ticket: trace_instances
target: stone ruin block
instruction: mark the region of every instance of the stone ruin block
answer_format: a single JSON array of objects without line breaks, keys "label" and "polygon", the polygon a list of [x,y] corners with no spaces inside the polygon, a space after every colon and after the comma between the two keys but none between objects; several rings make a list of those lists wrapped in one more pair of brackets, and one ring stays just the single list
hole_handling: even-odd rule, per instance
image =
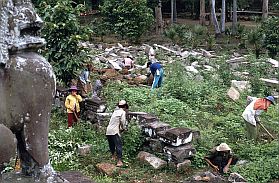
[{"label": "stone ruin block", "polygon": [[148,114],[144,112],[128,112],[128,118],[131,119],[135,119],[139,121],[140,116]]},{"label": "stone ruin block", "polygon": [[140,152],[139,153],[137,157],[141,162],[146,163],[150,165],[155,169],[160,169],[166,166],[167,166],[167,162],[159,158],[154,155],[147,152],[142,151]]},{"label": "stone ruin block", "polygon": [[190,144],[186,144],[188,145],[178,146],[180,147],[169,146],[165,146],[163,149],[163,150],[166,155],[168,159],[168,161],[172,161],[176,163],[181,163],[185,161],[185,160],[194,156],[196,152],[196,149]]},{"label": "stone ruin block", "polygon": [[78,147],[78,154],[82,156],[84,156],[90,153],[91,151],[91,145],[83,145],[85,146]]},{"label": "stone ruin block", "polygon": [[163,147],[164,149],[165,144],[158,139],[154,139],[149,137],[147,137],[145,142],[146,142],[147,145],[150,150],[156,152],[163,152]]},{"label": "stone ruin block", "polygon": [[193,138],[193,134],[191,129],[187,128],[172,128],[167,130],[158,132],[157,135],[161,141],[173,146],[179,146],[185,144],[187,144],[191,142]]},{"label": "stone ruin block", "polygon": [[104,101],[93,98],[91,99],[86,99],[85,102],[85,110],[89,110],[95,112],[104,112],[106,108],[105,103]]},{"label": "stone ruin block", "polygon": [[155,121],[159,121],[159,120],[156,116],[149,114],[145,114],[147,115],[143,115],[139,116],[139,124],[141,125],[146,123],[150,123]]},{"label": "stone ruin block", "polygon": [[145,134],[150,137],[155,138],[157,137],[157,133],[160,131],[163,131],[168,129],[172,127],[169,124],[157,121],[153,121],[155,122],[147,123],[143,124],[142,129]]}]

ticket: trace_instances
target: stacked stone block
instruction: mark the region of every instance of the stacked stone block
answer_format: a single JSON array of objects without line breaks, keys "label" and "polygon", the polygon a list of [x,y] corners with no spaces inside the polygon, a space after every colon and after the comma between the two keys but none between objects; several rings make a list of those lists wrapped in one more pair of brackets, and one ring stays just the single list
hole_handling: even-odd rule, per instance
[{"label": "stacked stone block", "polygon": [[176,164],[174,165],[182,164],[186,161],[188,166],[189,159],[195,155],[196,151],[192,144],[194,138],[198,138],[200,134],[198,131],[194,131],[188,128],[173,128],[168,124],[160,121],[156,116],[149,114],[143,114],[145,115],[132,116],[139,121],[139,124],[142,129],[143,133],[147,136],[146,139],[146,143],[150,151],[158,153],[162,153],[166,158],[170,164]]}]

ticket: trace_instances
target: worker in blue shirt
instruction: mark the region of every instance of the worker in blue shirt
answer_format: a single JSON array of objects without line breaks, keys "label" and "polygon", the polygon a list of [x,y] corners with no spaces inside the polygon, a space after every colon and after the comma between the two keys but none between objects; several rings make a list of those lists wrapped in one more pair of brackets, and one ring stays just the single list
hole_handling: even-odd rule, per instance
[{"label": "worker in blue shirt", "polygon": [[150,71],[153,76],[154,77],[152,86],[151,88],[151,92],[156,88],[158,88],[162,86],[163,78],[163,72],[164,74],[163,68],[161,64],[157,62],[153,63],[149,62],[147,63],[147,67],[151,68],[150,69]]}]

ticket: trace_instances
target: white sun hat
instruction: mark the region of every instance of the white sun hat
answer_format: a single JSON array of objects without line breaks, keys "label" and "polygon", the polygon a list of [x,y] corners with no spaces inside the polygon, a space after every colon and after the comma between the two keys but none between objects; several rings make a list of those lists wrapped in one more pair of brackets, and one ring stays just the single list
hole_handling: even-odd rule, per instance
[{"label": "white sun hat", "polygon": [[216,147],[216,150],[219,151],[231,151],[231,148],[225,143],[221,143],[220,145]]},{"label": "white sun hat", "polygon": [[124,100],[120,100],[118,104],[118,105],[122,105],[121,106],[126,104],[128,103]]}]

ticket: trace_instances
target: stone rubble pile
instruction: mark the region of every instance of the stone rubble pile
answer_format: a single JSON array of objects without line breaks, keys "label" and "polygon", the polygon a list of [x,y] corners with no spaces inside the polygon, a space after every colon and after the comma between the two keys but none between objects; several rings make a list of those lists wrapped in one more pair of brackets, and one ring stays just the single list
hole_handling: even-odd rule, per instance
[{"label": "stone rubble pile", "polygon": [[146,141],[145,144],[148,151],[158,154],[158,153],[162,154],[164,158],[167,162],[159,158],[152,154],[143,151],[139,153],[138,158],[142,162],[150,164],[154,169],[158,169],[167,166],[165,164],[174,165],[177,170],[184,169],[184,166],[189,167],[190,159],[195,155],[196,151],[192,144],[194,137],[199,137],[199,132],[186,128],[173,128],[168,124],[160,121],[156,116],[149,114],[131,114],[131,118],[135,118],[138,122],[142,130],[146,137]]}]

